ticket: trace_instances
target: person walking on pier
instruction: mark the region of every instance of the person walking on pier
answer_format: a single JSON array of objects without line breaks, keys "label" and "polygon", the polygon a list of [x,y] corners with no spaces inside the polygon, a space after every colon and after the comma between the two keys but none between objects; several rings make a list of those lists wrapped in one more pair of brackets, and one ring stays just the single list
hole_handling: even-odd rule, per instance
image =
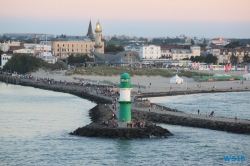
[{"label": "person walking on pier", "polygon": [[198,114],[199,116],[200,111],[198,108]]}]

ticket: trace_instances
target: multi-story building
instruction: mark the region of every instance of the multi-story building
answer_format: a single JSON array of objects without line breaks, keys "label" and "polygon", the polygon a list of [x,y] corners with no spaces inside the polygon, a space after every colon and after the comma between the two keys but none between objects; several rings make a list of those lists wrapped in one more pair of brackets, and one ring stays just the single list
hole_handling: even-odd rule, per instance
[{"label": "multi-story building", "polygon": [[127,45],[129,46],[125,46],[125,51],[131,50],[129,51],[135,51],[139,53],[140,60],[147,59],[159,59],[161,56],[161,47],[156,45]]},{"label": "multi-story building", "polygon": [[11,55],[3,54],[1,56],[1,62],[0,67],[2,68],[8,61],[12,56]]},{"label": "multi-story building", "polygon": [[70,55],[82,54],[86,54],[90,55],[90,50],[94,49],[94,47],[95,43],[88,38],[78,37],[74,36],[70,36],[70,37],[61,38],[57,38],[57,40],[52,42],[52,50],[57,58],[64,59],[65,59]]},{"label": "multi-story building", "polygon": [[0,43],[0,49],[4,52],[6,52],[12,50],[12,51],[17,49],[24,48],[24,43],[18,42],[10,42],[8,43]]},{"label": "multi-story building", "polygon": [[245,48],[246,49],[238,48],[233,48],[235,49],[229,48],[225,48],[222,47],[218,48],[211,48],[209,51],[209,53],[215,56],[217,56],[219,64],[220,63],[230,63],[230,59],[233,54],[234,56],[238,57],[238,62],[242,62],[243,60],[244,55],[246,55],[250,56],[250,47],[249,49]]},{"label": "multi-story building", "polygon": [[[92,55],[90,51],[92,50],[97,51],[101,53],[104,53],[104,42],[101,41],[101,26],[99,30],[97,27],[96,32],[96,42],[93,42],[91,38],[92,37],[84,36],[69,36],[63,35],[57,38],[56,39],[56,40],[52,42],[52,51],[56,57],[61,59],[65,59],[70,55],[82,54],[86,54],[90,56],[92,56]],[[91,32],[93,30],[88,30],[88,32]],[[99,24],[95,24],[97,25],[99,25],[101,24],[98,22]],[[89,28],[91,27],[92,28],[90,25]]]},{"label": "multi-story building", "polygon": [[169,48],[164,47],[162,48],[161,46],[161,58],[164,59],[172,59],[171,52]]},{"label": "multi-story building", "polygon": [[181,60],[185,58],[190,58],[192,56],[200,56],[200,46],[199,46],[193,45],[195,46],[191,46],[190,49],[171,49],[171,53],[172,59],[170,60]]}]

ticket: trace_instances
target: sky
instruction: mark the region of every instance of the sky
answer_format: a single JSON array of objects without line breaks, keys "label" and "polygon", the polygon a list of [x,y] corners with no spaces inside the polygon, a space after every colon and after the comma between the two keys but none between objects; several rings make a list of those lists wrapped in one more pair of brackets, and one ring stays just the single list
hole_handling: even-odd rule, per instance
[{"label": "sky", "polygon": [[99,20],[102,26],[102,35],[125,35],[143,37],[157,37],[178,36],[182,34],[191,37],[195,36],[200,37],[213,38],[217,37],[234,38],[250,38],[250,0],[0,0],[0,33],[39,33],[61,35],[59,34],[76,35],[82,36],[87,34],[89,21],[91,20],[94,31],[96,22]]}]

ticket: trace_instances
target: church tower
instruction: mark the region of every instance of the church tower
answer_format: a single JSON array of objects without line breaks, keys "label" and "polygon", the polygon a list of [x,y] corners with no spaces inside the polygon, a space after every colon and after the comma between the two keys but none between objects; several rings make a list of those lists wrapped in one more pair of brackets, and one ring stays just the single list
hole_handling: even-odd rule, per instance
[{"label": "church tower", "polygon": [[86,36],[88,36],[92,41],[94,37],[94,36],[92,28],[91,20],[90,20],[87,34]]},{"label": "church tower", "polygon": [[102,49],[100,48],[102,48],[101,41],[102,36],[102,32],[101,23],[100,25],[99,20],[96,24],[95,35],[95,42],[94,49],[95,47],[95,52],[102,53]]}]

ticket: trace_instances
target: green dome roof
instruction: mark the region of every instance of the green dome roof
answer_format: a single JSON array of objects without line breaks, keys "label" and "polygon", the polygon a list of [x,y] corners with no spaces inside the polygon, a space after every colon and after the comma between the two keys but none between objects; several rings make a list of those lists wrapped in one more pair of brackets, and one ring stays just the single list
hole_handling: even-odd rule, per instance
[{"label": "green dome roof", "polygon": [[130,79],[130,75],[127,73],[123,73],[120,78],[123,79]]}]

